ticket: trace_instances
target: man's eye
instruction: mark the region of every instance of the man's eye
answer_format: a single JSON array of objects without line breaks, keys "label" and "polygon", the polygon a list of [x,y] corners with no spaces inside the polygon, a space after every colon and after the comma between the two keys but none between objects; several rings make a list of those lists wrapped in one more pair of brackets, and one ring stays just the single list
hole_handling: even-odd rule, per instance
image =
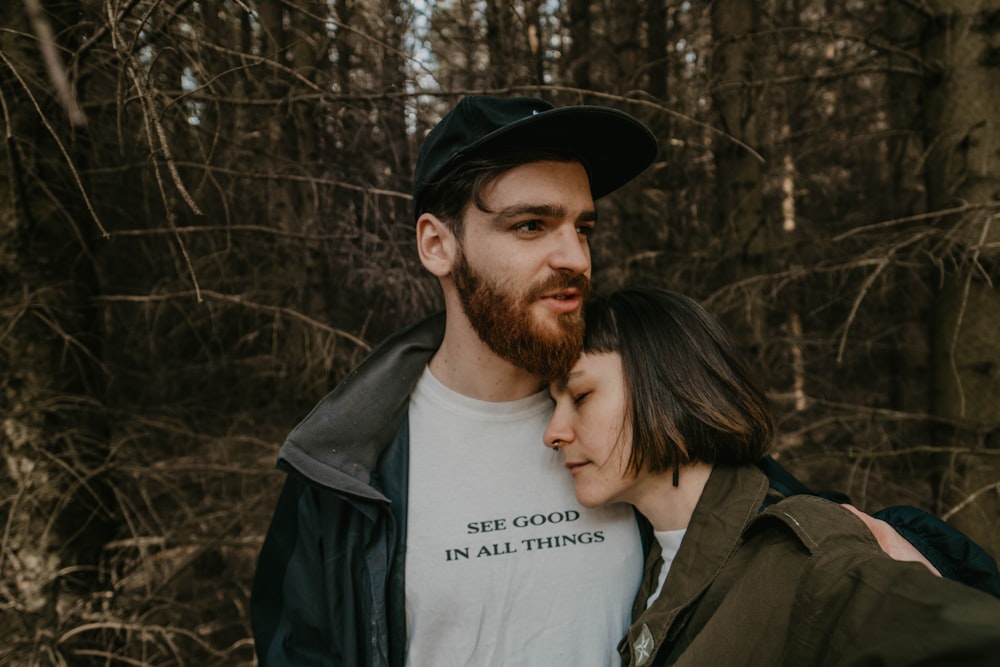
[{"label": "man's eye", "polygon": [[520,223],[515,226],[515,230],[519,231],[528,232],[535,232],[540,230],[542,223],[538,220],[528,220]]},{"label": "man's eye", "polygon": [[577,233],[589,239],[593,234],[596,228],[592,225],[578,225],[576,229],[577,229]]}]

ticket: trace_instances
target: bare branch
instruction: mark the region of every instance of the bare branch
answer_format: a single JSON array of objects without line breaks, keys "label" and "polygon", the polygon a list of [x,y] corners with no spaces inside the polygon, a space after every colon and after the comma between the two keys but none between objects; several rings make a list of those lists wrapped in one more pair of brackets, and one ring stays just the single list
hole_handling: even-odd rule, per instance
[{"label": "bare branch", "polygon": [[64,66],[59,56],[54,34],[48,19],[43,10],[40,0],[24,0],[25,7],[35,33],[44,62],[58,99],[67,112],[70,123],[76,126],[84,126],[87,122],[86,116],[81,108],[68,77]]},{"label": "bare branch", "polygon": [[78,188],[87,209],[102,235],[107,238],[108,234],[91,202],[74,163],[62,141],[48,120],[27,84],[13,65],[0,50],[0,57],[17,79],[34,106],[39,118],[57,145]]},{"label": "bare branch", "polygon": [[253,302],[240,295],[225,294],[208,290],[203,290],[199,292],[190,291],[159,295],[105,295],[97,297],[97,301],[110,302],[151,303],[183,299],[193,296],[236,304],[250,309],[268,313],[284,315],[288,317],[305,323],[314,328],[351,342],[367,352],[371,349],[370,344],[354,335],[341,329],[329,326],[293,309]]}]

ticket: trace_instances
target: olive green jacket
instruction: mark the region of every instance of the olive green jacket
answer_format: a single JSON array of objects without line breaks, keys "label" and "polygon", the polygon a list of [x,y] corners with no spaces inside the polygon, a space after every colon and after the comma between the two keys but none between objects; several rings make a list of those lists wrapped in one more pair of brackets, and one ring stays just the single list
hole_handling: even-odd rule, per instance
[{"label": "olive green jacket", "polygon": [[754,467],[718,468],[712,472],[659,597],[648,610],[644,605],[655,585],[661,562],[658,543],[651,548],[642,585],[633,608],[633,624],[619,648],[623,664],[638,667],[669,665],[715,666],[758,665],[772,667],[947,665],[1000,665],[1000,599],[934,575],[919,564],[894,561],[884,554],[865,525],[841,506],[814,496],[792,496],[760,511],[768,489],[768,479]]}]

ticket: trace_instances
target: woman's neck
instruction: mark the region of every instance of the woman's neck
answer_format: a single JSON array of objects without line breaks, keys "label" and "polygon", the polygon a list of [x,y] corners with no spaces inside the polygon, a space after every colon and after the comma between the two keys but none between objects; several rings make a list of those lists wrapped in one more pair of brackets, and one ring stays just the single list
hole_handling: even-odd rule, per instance
[{"label": "woman's neck", "polygon": [[647,476],[637,494],[629,500],[650,522],[655,530],[661,531],[686,529],[712,470],[712,465],[700,462],[680,467],[677,486],[673,486],[673,470]]}]

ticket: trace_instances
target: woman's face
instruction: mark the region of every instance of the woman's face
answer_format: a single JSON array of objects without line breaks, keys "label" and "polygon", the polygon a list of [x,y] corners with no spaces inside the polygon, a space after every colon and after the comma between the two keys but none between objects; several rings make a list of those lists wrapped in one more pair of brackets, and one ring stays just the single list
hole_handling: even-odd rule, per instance
[{"label": "woman's face", "polygon": [[549,388],[556,407],[543,437],[546,446],[558,449],[575,483],[576,497],[582,506],[593,507],[615,501],[633,502],[630,498],[639,480],[628,471],[627,462],[631,447],[631,427],[626,417],[629,407],[620,354],[615,353],[582,354],[564,380],[554,382]]}]

